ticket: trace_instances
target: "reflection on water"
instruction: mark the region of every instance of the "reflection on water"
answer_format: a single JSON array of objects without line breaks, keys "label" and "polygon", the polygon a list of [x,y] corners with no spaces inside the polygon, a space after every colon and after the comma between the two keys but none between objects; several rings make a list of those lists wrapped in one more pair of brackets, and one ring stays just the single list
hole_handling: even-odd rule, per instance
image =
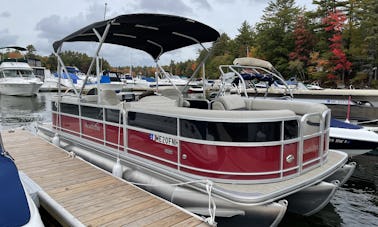
[{"label": "reflection on water", "polygon": [[0,130],[15,128],[20,127],[25,127],[31,130],[35,130],[35,126],[37,122],[42,122],[51,121],[51,104],[50,100],[53,93],[39,93],[37,96],[29,97],[9,96],[5,95],[0,95]]},{"label": "reflection on water", "polygon": [[[357,162],[357,168],[351,179],[347,183],[336,192],[335,196],[327,206],[318,213],[310,217],[305,217],[293,214],[286,214],[279,226],[301,227],[312,226],[320,227],[357,226],[378,226],[378,196],[377,192],[378,186],[378,150],[375,155],[364,155],[353,157],[353,161]],[[39,93],[37,96],[31,97],[0,96],[0,130],[9,129],[19,127],[25,127],[34,132],[37,122],[51,122],[51,97],[56,93]],[[232,218],[220,218],[216,219],[219,227],[228,226],[254,226],[254,221],[245,217],[236,217]]]}]

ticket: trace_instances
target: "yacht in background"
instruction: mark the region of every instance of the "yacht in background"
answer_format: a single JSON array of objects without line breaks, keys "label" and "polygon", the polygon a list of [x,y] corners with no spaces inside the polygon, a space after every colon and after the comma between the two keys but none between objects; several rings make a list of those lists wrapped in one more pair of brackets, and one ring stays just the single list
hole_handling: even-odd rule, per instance
[{"label": "yacht in background", "polygon": [[43,67],[41,61],[38,59],[28,58],[27,61],[30,66],[31,66],[36,77],[40,79],[43,83],[39,90],[41,92],[51,92],[58,91],[58,78],[53,75],[50,70],[45,67]]},{"label": "yacht in background", "polygon": [[[0,59],[0,94],[20,96],[32,96],[37,94],[40,88],[43,84],[41,80],[34,75],[33,70],[30,66],[25,59],[6,58],[8,59]],[[19,51],[24,51],[27,49],[20,47],[2,47],[1,49],[15,49]]]}]

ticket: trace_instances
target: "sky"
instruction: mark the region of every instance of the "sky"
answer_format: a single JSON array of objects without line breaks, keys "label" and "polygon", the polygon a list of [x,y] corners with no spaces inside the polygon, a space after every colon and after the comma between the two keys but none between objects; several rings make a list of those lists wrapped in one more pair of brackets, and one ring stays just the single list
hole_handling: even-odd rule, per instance
[{"label": "sky", "polygon": [[[105,19],[109,19],[123,14],[142,13],[160,13],[177,15],[190,18],[209,25],[221,33],[226,33],[230,38],[235,38],[244,20],[252,26],[259,22],[264,10],[268,5],[269,0],[27,0],[0,0],[5,2],[0,9],[0,47],[15,45],[25,47],[30,44],[34,46],[38,55],[47,56],[53,52],[52,43],[59,40],[77,30],[90,24]],[[145,65],[153,65],[153,60],[149,55],[141,51],[114,45],[107,45],[101,50],[101,54],[112,66]],[[161,64],[168,64],[172,60],[178,62],[196,58],[199,47],[190,47],[169,52],[163,55],[160,60]],[[73,43],[64,46],[63,50],[70,50],[84,52],[91,56],[95,53],[95,44]],[[296,5],[308,9],[313,9],[312,0],[296,0]]]}]

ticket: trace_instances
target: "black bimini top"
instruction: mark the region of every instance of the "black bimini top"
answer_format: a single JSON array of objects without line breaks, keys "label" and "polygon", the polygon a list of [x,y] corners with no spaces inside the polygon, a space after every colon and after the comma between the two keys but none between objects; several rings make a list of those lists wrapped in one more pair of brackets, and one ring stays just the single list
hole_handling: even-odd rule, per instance
[{"label": "black bimini top", "polygon": [[104,32],[108,23],[111,24],[109,31],[104,43],[116,44],[142,50],[150,54],[156,61],[163,53],[198,43],[212,42],[217,40],[220,35],[216,30],[202,23],[186,18],[177,16],[158,14],[129,14],[119,16],[108,20],[97,22],[87,26],[75,32],[60,40],[53,43],[53,48],[56,53],[63,42],[86,41],[90,41],[99,42],[99,39],[93,30],[94,29],[98,31],[101,36]]},{"label": "black bimini top", "polygon": [[0,49],[14,49],[20,51],[27,51],[27,49],[23,47],[15,46],[8,46],[6,47],[0,47]]}]

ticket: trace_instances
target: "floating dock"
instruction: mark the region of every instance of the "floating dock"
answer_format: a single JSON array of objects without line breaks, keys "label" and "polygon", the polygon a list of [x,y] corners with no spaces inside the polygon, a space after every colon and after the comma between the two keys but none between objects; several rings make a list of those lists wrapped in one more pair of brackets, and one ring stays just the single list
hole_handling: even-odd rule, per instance
[{"label": "floating dock", "polygon": [[[84,226],[208,226],[203,219],[177,206],[151,194],[88,163],[80,159],[72,157],[67,152],[24,130],[18,130],[11,132],[5,131],[1,132],[5,148],[13,157],[18,168],[37,184],[47,196],[54,200],[55,207],[40,200],[40,204],[55,218],[64,226],[80,224]],[[63,217],[61,213],[67,214]]]}]

